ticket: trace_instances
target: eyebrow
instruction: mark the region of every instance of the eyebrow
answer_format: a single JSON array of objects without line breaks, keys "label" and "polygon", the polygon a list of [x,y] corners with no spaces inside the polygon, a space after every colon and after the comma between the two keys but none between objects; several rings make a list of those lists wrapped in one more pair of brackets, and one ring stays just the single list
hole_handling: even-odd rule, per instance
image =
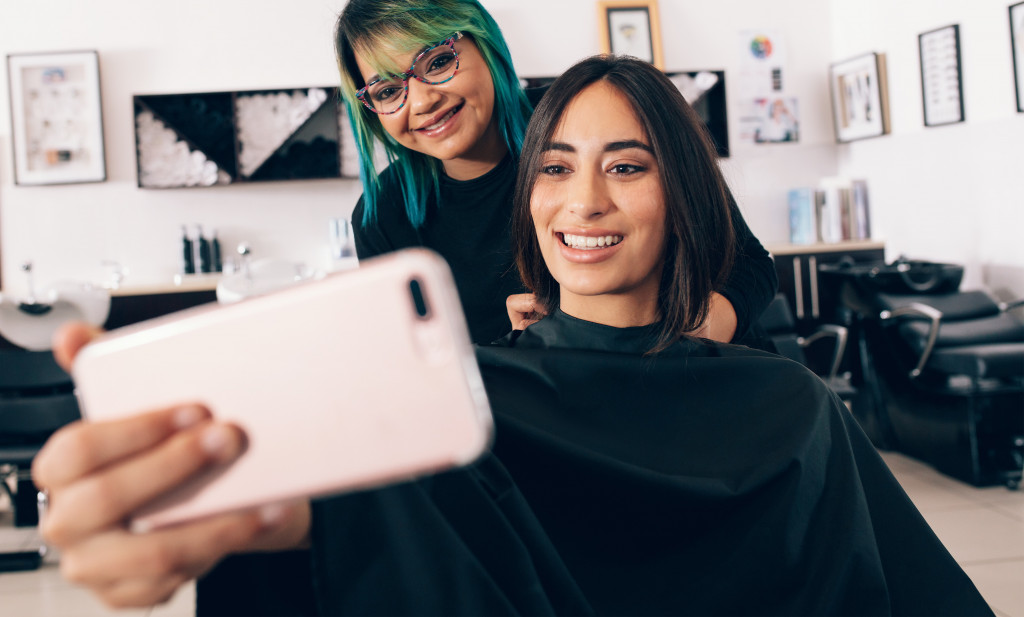
[{"label": "eyebrow", "polygon": [[[611,152],[637,148],[653,154],[653,150],[649,145],[637,140],[623,140],[607,143],[603,149],[606,152]],[[571,145],[563,142],[548,142],[542,150],[547,151],[553,150],[567,152],[576,152],[576,148]]]},{"label": "eyebrow", "polygon": [[[379,74],[374,74],[368,79],[364,81],[364,86],[374,82],[384,80]],[[413,57],[416,58],[426,50],[432,46],[428,44],[422,47]]]}]

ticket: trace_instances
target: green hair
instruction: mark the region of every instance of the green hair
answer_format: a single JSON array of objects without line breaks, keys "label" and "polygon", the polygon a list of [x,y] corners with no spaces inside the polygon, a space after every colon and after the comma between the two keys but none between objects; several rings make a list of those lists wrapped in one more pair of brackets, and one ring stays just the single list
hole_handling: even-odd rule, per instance
[{"label": "green hair", "polygon": [[350,0],[338,19],[335,31],[336,50],[341,80],[341,92],[359,151],[360,175],[364,190],[363,225],[375,223],[379,198],[384,188],[375,161],[376,144],[381,144],[404,200],[408,219],[416,229],[424,223],[429,190],[439,199],[441,162],[433,157],[404,148],[384,130],[377,115],[366,109],[356,97],[355,92],[365,85],[355,60],[356,48],[380,76],[395,76],[407,68],[394,65],[390,56],[406,54],[438,42],[458,32],[471,37],[479,49],[491,74],[495,92],[494,113],[498,123],[498,130],[510,152],[518,157],[532,108],[513,68],[510,54],[498,25],[477,0]]}]

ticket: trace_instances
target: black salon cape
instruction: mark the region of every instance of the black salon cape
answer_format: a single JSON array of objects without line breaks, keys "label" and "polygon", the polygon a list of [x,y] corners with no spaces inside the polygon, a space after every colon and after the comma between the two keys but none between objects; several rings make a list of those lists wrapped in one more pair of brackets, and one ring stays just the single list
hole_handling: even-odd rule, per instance
[{"label": "black salon cape", "polygon": [[316,597],[322,614],[576,614],[639,615],[991,615],[989,607],[924,521],[844,407],[819,379],[792,361],[740,347],[686,339],[654,357],[642,355],[650,344],[651,328],[616,329],[579,320],[558,312],[496,346],[479,348],[478,357],[498,427],[493,452],[473,467],[386,489],[325,500],[314,504],[313,563]]}]

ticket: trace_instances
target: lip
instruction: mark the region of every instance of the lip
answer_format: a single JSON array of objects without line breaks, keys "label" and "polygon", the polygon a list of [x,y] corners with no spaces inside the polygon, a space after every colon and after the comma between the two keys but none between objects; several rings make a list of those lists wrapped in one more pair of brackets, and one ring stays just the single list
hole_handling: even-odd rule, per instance
[{"label": "lip", "polygon": [[[554,240],[557,244],[563,258],[573,263],[582,264],[592,264],[604,261],[614,256],[626,241],[626,235],[620,232],[600,229],[565,229],[554,232]],[[612,235],[623,236],[623,240],[616,244],[611,246],[583,249],[575,249],[564,244],[562,237],[564,233],[589,237],[596,237]]]},{"label": "lip", "polygon": [[422,124],[422,128],[434,125],[451,112],[453,116],[436,129],[430,130],[423,128],[414,129],[414,133],[427,137],[433,137],[444,136],[453,130],[464,106],[464,102],[436,114],[437,115]]}]

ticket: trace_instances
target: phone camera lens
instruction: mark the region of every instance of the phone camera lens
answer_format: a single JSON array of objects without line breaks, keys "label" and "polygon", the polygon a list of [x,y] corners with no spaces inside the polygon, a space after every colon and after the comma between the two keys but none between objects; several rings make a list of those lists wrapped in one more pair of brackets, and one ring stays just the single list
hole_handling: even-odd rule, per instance
[{"label": "phone camera lens", "polygon": [[422,319],[428,318],[430,311],[420,283],[418,279],[414,278],[409,281],[409,289],[417,316]]}]

